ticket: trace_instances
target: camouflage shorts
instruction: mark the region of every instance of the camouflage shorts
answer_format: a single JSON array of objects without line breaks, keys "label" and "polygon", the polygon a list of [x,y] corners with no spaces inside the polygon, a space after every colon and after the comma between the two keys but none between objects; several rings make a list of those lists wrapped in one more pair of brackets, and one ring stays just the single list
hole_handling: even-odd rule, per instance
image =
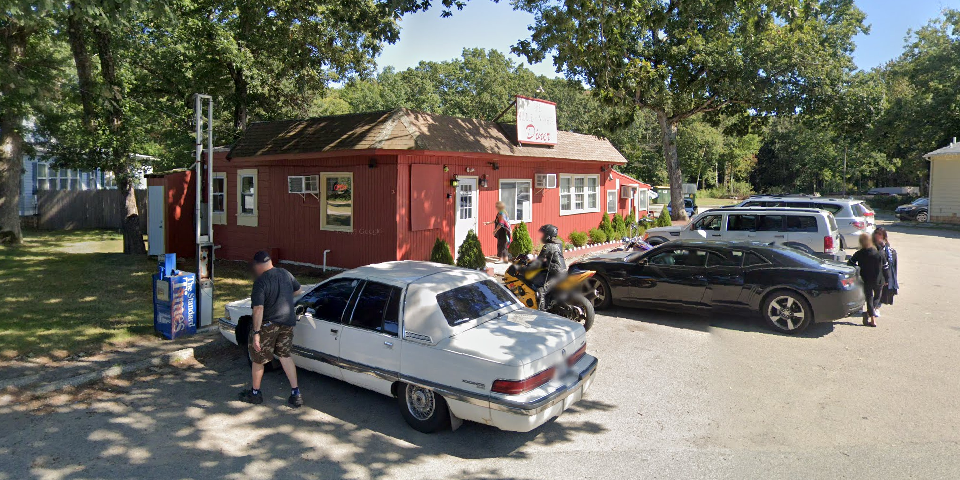
[{"label": "camouflage shorts", "polygon": [[268,364],[274,357],[285,358],[289,357],[293,343],[293,331],[295,327],[275,324],[271,324],[261,328],[260,335],[260,352],[254,350],[252,330],[248,340],[248,348],[250,356],[252,362],[260,364]]}]

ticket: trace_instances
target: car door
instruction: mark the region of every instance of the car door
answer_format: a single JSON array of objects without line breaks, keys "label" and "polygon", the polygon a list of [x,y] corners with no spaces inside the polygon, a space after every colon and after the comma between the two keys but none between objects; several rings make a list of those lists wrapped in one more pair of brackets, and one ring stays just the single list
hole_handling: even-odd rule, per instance
[{"label": "car door", "polygon": [[403,291],[400,287],[372,281],[366,281],[352,305],[344,323],[340,346],[340,357],[343,379],[355,385],[387,395],[392,395],[391,386],[399,377],[401,353],[401,343],[398,339],[400,312]]},{"label": "car door", "polygon": [[756,240],[757,235],[756,230],[759,217],[755,214],[728,214],[727,219],[725,233],[725,240],[734,241],[747,241]]},{"label": "car door", "polygon": [[807,253],[823,253],[823,239],[824,235],[818,227],[817,215],[808,215],[796,214],[794,215],[787,215],[785,219],[784,228],[786,235],[784,243]]},{"label": "car door", "polygon": [[318,286],[301,298],[297,303],[306,308],[305,313],[301,315],[294,332],[294,355],[295,363],[302,368],[314,371],[336,378],[342,378],[339,365],[340,339],[344,313],[362,280],[352,278],[335,278]]},{"label": "car door", "polygon": [[760,242],[782,244],[786,241],[786,234],[784,231],[784,215],[758,215],[757,227],[751,240],[755,240]]},{"label": "car door", "polygon": [[628,301],[638,306],[648,306],[662,308],[690,310],[703,308],[702,299],[706,288],[705,269],[707,252],[698,249],[682,248],[674,248],[660,251],[643,259],[642,263],[627,280],[629,287]]},{"label": "car door", "polygon": [[722,230],[723,222],[723,214],[711,214],[705,215],[699,218],[685,231],[688,234],[682,236],[683,239],[701,240],[719,240],[723,239],[723,234]]},{"label": "car door", "polygon": [[740,298],[744,285],[744,277],[741,265],[744,254],[741,250],[719,249],[709,251],[705,272],[707,286],[704,294],[703,303],[715,310],[730,310],[741,306]]}]

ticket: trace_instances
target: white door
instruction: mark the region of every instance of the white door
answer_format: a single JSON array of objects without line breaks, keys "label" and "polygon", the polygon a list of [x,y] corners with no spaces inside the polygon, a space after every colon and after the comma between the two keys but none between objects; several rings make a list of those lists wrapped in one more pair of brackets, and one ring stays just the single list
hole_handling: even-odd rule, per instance
[{"label": "white door", "polygon": [[[681,234],[681,238],[685,239],[702,240],[722,240],[724,236],[723,233],[723,217],[720,213],[715,215],[706,215],[701,217],[693,223],[689,229],[685,229]],[[688,232],[685,236],[683,232]]]},{"label": "white door", "polygon": [[457,187],[456,212],[455,238],[456,242],[454,249],[454,255],[466,237],[468,232],[473,229],[476,234],[478,227],[478,201],[477,178],[461,178]]},{"label": "white door", "polygon": [[164,238],[164,213],[165,209],[164,186],[148,186],[148,209],[149,213],[148,218],[148,255],[161,255],[165,253]]},{"label": "white door", "polygon": [[340,343],[340,363],[344,380],[355,385],[387,395],[392,395],[391,387],[399,378],[401,354],[401,343],[398,339],[400,307],[403,290],[398,287],[376,282],[368,281],[363,285],[362,290],[345,318]]},{"label": "white door", "polygon": [[295,362],[299,367],[336,378],[341,378],[339,363],[340,343],[343,325],[342,321],[347,307],[356,289],[360,285],[361,279],[339,278],[323,283],[297,301],[307,307],[307,313],[300,318],[294,332],[294,346],[293,350]]}]

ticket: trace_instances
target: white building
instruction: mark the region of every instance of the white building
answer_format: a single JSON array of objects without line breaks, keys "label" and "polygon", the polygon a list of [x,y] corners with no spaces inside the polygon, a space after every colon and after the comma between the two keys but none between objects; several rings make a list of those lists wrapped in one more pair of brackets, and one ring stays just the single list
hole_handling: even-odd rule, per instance
[{"label": "white building", "polygon": [[960,223],[960,143],[955,139],[947,146],[926,154],[924,158],[931,162],[930,175],[929,214],[931,222],[944,223]]},{"label": "white building", "polygon": [[[37,192],[45,190],[90,190],[117,189],[116,180],[112,172],[104,172],[99,169],[90,171],[68,168],[57,168],[53,166],[52,162],[24,156],[23,161],[24,171],[21,182],[21,190],[19,211],[21,216],[37,215]],[[152,167],[146,165],[137,176],[137,189],[146,189],[146,180],[144,175],[152,173]],[[142,156],[141,160],[149,160],[153,157]]]}]

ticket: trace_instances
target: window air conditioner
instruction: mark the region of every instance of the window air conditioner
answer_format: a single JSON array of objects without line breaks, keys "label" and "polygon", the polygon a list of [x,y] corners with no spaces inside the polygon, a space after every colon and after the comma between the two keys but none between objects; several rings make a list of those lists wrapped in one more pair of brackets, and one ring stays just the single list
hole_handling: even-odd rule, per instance
[{"label": "window air conditioner", "polygon": [[621,186],[620,193],[620,198],[625,199],[633,198],[634,192],[635,187],[626,185]]},{"label": "window air conditioner", "polygon": [[557,188],[557,174],[535,174],[535,188],[544,188],[548,189]]}]

